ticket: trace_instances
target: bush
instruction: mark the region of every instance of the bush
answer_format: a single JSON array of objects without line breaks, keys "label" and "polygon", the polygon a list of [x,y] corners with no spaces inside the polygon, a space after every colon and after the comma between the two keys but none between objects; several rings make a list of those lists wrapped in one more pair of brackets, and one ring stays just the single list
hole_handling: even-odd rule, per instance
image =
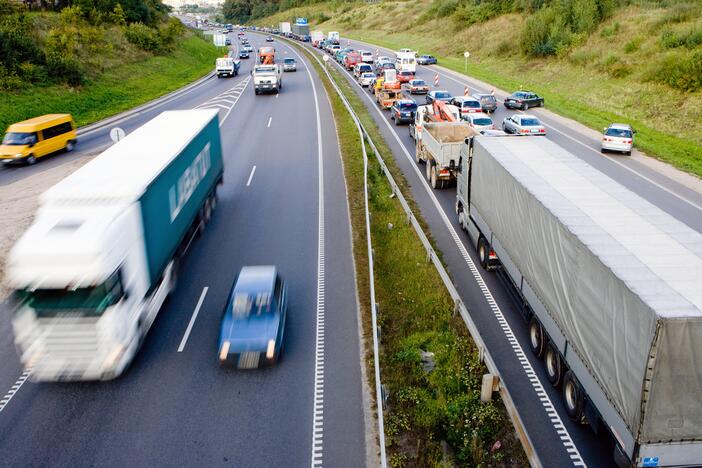
[{"label": "bush", "polygon": [[186,29],[182,22],[176,18],[170,17],[167,24],[158,31],[162,50],[172,50],[176,39],[184,33]]},{"label": "bush", "polygon": [[702,43],[702,30],[693,28],[687,31],[681,32],[675,32],[669,29],[667,29],[662,33],[660,41],[663,48],[671,49],[681,47],[686,47],[691,49],[696,47]]},{"label": "bush", "polygon": [[659,64],[653,64],[648,73],[647,77],[649,80],[669,85],[673,88],[687,92],[694,92],[702,89],[702,51],[697,51],[693,53],[678,53],[667,55]]},{"label": "bush", "polygon": [[38,64],[40,65],[45,63],[45,56],[42,50],[36,44],[36,40],[33,36],[30,22],[25,14],[0,17],[0,64],[8,73],[12,73],[16,72],[21,64],[27,62]]},{"label": "bush", "polygon": [[22,87],[24,83],[23,80],[12,71],[5,68],[4,66],[0,65],[0,89],[6,91],[10,91],[18,89]]},{"label": "bush", "polygon": [[132,23],[125,29],[125,35],[128,41],[143,50],[151,52],[156,52],[160,50],[162,46],[161,38],[158,31],[141,23]]},{"label": "bush", "polygon": [[81,86],[85,81],[85,73],[80,63],[72,57],[56,55],[48,57],[47,67],[50,75],[58,80],[66,83],[72,86]]},{"label": "bush", "polygon": [[624,46],[624,52],[628,54],[635,52],[639,49],[642,39],[641,37],[635,37],[627,42]]},{"label": "bush", "polygon": [[626,64],[621,61],[616,54],[609,54],[600,65],[600,69],[604,72],[615,78],[622,78],[628,76],[631,72],[631,68]]}]

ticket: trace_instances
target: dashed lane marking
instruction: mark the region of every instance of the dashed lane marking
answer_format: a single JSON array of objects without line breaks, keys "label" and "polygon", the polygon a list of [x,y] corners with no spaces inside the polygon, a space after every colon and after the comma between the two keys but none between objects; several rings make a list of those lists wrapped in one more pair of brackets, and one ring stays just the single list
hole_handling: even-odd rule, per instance
[{"label": "dashed lane marking", "polygon": [[3,411],[9,402],[19,390],[27,380],[31,374],[32,370],[31,368],[24,369],[24,371],[6,394],[0,400],[0,413]]},{"label": "dashed lane marking", "polygon": [[254,165],[249,176],[248,180],[246,184],[247,187],[250,186],[251,183],[256,170],[256,166]]},{"label": "dashed lane marking", "polygon": [[195,309],[192,315],[189,323],[179,346],[177,352],[182,352],[184,349],[190,334],[206,295],[208,291],[208,287],[204,287]]}]

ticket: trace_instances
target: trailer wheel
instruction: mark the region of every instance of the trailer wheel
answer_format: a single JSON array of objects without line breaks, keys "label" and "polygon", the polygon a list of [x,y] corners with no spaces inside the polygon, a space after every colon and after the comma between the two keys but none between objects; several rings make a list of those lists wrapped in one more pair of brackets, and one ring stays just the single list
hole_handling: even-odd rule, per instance
[{"label": "trailer wheel", "polygon": [[568,370],[564,376],[563,381],[563,395],[566,412],[571,420],[579,423],[583,420],[584,393],[577,379],[571,370]]},{"label": "trailer wheel", "polygon": [[203,208],[204,210],[204,223],[206,224],[210,222],[212,213],[212,208],[211,197],[208,197]]},{"label": "trailer wheel", "polygon": [[554,343],[548,342],[545,349],[544,358],[548,379],[552,386],[556,387],[561,383],[563,365],[560,355],[553,344]]},{"label": "trailer wheel", "polygon": [[488,263],[489,247],[487,242],[485,238],[481,236],[478,241],[477,252],[478,250],[479,262],[483,269],[488,270]]},{"label": "trailer wheel", "polygon": [[539,321],[536,317],[532,315],[529,325],[529,342],[531,350],[534,355],[539,358],[543,355],[544,347],[544,333],[543,328]]}]

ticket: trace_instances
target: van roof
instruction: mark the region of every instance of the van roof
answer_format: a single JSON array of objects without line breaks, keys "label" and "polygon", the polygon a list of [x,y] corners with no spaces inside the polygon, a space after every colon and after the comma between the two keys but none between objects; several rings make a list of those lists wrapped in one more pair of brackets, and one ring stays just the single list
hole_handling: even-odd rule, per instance
[{"label": "van roof", "polygon": [[7,131],[20,132],[29,132],[37,130],[37,127],[41,127],[49,123],[54,123],[58,121],[67,121],[72,119],[70,114],[47,114],[10,125]]}]

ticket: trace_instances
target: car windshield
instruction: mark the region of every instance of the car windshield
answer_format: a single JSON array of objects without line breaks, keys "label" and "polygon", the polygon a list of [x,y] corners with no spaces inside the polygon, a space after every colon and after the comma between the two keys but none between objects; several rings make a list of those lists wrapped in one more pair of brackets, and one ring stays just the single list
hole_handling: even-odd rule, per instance
[{"label": "car windshield", "polygon": [[426,85],[425,81],[423,80],[414,80],[413,82],[412,80],[412,85],[417,86],[422,86]]},{"label": "car windshield", "polygon": [[404,102],[399,104],[400,109],[403,111],[413,111],[417,109],[417,107],[416,103],[412,102]]},{"label": "car windshield", "polygon": [[492,120],[488,118],[477,118],[472,120],[475,125],[482,126],[488,126],[493,124]]},{"label": "car windshield", "polygon": [[259,292],[255,293],[241,292],[236,292],[232,304],[232,313],[235,317],[242,318],[248,317],[252,315],[260,315],[271,311],[271,296],[270,292]]},{"label": "car windshield", "polygon": [[414,74],[410,71],[400,71],[400,73],[399,74],[403,76],[411,76]]},{"label": "car windshield", "polygon": [[524,126],[539,126],[540,122],[535,118],[522,118],[521,121],[521,125]]},{"label": "car windshield", "polygon": [[447,92],[437,91],[439,92],[435,92],[434,96],[438,99],[446,99],[451,97],[451,95]]},{"label": "car windshield", "polygon": [[608,136],[623,138],[630,138],[632,137],[632,133],[631,131],[627,129],[615,128],[608,128],[605,134]]},{"label": "car windshield", "polygon": [[284,63],[287,64],[294,64],[295,62],[295,60],[291,58],[286,58],[285,60],[284,58]]},{"label": "car windshield", "polygon": [[365,78],[373,78],[376,76],[372,73],[364,73],[363,76]]},{"label": "car windshield", "polygon": [[35,133],[13,132],[8,132],[2,140],[2,144],[9,145],[27,145],[31,144],[36,143],[36,137]]}]

